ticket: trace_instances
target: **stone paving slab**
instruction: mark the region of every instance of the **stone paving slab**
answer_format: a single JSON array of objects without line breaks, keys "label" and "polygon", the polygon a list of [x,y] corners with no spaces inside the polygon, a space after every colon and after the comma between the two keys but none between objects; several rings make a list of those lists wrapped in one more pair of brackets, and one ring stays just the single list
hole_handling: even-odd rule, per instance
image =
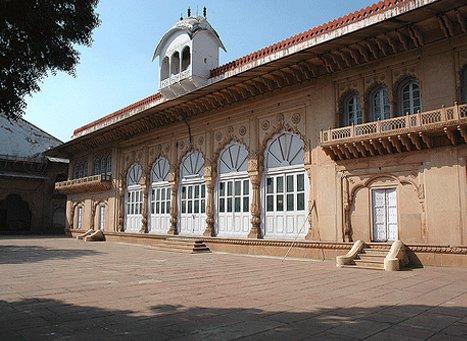
[{"label": "stone paving slab", "polygon": [[333,262],[311,261],[247,256],[215,253],[194,255],[160,251],[145,246],[107,242],[87,243],[66,238],[0,237],[0,340],[236,340],[463,340],[467,339],[467,269],[429,267],[398,272],[390,272],[350,269],[337,269]]}]

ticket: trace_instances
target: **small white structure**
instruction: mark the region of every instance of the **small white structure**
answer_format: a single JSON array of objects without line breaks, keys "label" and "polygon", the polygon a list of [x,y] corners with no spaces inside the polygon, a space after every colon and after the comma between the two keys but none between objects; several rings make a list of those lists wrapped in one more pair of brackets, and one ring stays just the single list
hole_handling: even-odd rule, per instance
[{"label": "small white structure", "polygon": [[205,16],[190,16],[190,9],[187,18],[182,18],[161,39],[154,53],[153,60],[159,57],[160,73],[160,91],[163,96],[167,98],[173,98],[195,89],[206,84],[211,70],[219,66],[219,48],[226,50],[216,31],[210,25]]}]

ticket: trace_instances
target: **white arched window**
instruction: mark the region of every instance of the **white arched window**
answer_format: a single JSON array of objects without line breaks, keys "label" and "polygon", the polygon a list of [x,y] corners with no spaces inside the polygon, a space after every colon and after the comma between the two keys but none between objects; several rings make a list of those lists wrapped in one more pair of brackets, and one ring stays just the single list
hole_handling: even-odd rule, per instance
[{"label": "white arched window", "polygon": [[187,46],[183,49],[182,54],[182,71],[184,71],[188,69],[190,65],[191,61],[191,57],[190,48],[191,47]]},{"label": "white arched window", "polygon": [[219,157],[218,164],[219,177],[217,187],[217,211],[218,215],[217,224],[217,232],[219,236],[245,236],[248,234],[250,225],[249,223],[250,219],[249,209],[250,201],[250,184],[247,171],[248,169],[248,152],[245,146],[239,143],[231,143],[224,148]]},{"label": "white arched window", "polygon": [[77,208],[77,216],[76,220],[77,222],[76,226],[78,230],[79,229],[83,228],[83,206],[79,205]]},{"label": "white arched window", "polygon": [[410,79],[403,82],[399,88],[399,92],[398,96],[399,100],[399,117],[407,114],[412,114],[422,111],[421,95],[420,88],[418,81],[414,79]]},{"label": "white arched window", "polygon": [[102,204],[98,206],[98,226],[99,230],[104,231],[105,227],[105,220],[106,206],[103,204]]},{"label": "white arched window", "polygon": [[111,156],[112,155],[109,154],[98,157],[94,160],[94,175],[104,175],[108,176],[111,175]]},{"label": "white arched window", "polygon": [[166,79],[169,77],[169,56],[168,58],[167,56],[163,58],[161,65],[161,72],[160,70],[161,76],[161,80],[165,80]]},{"label": "white arched window", "polygon": [[305,174],[304,165],[304,142],[299,136],[286,132],[276,137],[269,142],[265,152],[265,169],[263,185],[263,200],[264,204],[263,215],[262,230],[264,238],[281,239],[292,239],[297,236],[304,237],[308,231],[307,212],[307,204],[306,199],[308,191],[308,185]]},{"label": "white arched window", "polygon": [[181,182],[180,195],[180,234],[191,235],[202,235],[205,227],[206,213],[206,187],[204,181],[204,156],[198,151],[193,151],[186,156],[183,160],[180,167]]},{"label": "white arched window", "polygon": [[355,125],[363,123],[362,112],[361,108],[358,94],[353,94],[349,96],[344,100],[344,106],[342,116],[342,125],[344,126]]},{"label": "white arched window", "polygon": [[88,175],[88,165],[87,161],[82,161],[77,163],[76,163],[74,167],[73,176],[75,179],[87,177]]},{"label": "white arched window", "polygon": [[143,197],[142,191],[140,183],[142,175],[142,168],[139,164],[135,163],[129,168],[127,176],[126,199],[126,210],[125,215],[126,217],[125,222],[126,224],[125,231],[130,232],[138,232],[141,228],[142,217]]},{"label": "white arched window", "polygon": [[161,157],[154,162],[151,171],[151,188],[149,202],[150,222],[149,231],[152,233],[166,233],[170,226],[171,189],[168,182],[168,176],[170,168],[169,161],[165,158]]},{"label": "white arched window", "polygon": [[391,111],[387,88],[385,87],[376,89],[370,93],[370,111],[369,120],[372,121],[388,119],[390,118],[390,111]]},{"label": "white arched window", "polygon": [[174,52],[171,58],[171,74],[174,75],[180,73],[180,55],[178,51]]}]

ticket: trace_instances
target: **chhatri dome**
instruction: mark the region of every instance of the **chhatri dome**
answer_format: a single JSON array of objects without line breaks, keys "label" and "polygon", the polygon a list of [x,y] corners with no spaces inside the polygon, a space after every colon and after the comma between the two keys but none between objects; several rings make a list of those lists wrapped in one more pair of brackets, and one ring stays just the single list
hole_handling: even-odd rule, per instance
[{"label": "chhatri dome", "polygon": [[219,47],[226,51],[226,49],[219,36],[209,23],[206,17],[206,8],[203,8],[203,16],[191,16],[191,10],[188,9],[188,18],[182,18],[162,37],[155,50],[153,60],[159,57],[160,75],[160,91],[163,96],[167,98],[173,98],[195,89],[206,84],[211,70],[219,66]]}]

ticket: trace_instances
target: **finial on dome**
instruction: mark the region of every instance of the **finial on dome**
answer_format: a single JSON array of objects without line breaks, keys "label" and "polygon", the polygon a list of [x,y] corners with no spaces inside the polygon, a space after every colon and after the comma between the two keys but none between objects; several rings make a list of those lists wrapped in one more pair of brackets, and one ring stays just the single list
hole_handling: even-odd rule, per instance
[{"label": "finial on dome", "polygon": [[183,20],[183,14],[181,13],[180,17],[180,21]]},{"label": "finial on dome", "polygon": [[187,12],[188,13],[188,17],[191,17],[191,9],[189,6]]},{"label": "finial on dome", "polygon": [[207,16],[207,11],[206,6],[203,6],[203,17],[206,18]]}]

